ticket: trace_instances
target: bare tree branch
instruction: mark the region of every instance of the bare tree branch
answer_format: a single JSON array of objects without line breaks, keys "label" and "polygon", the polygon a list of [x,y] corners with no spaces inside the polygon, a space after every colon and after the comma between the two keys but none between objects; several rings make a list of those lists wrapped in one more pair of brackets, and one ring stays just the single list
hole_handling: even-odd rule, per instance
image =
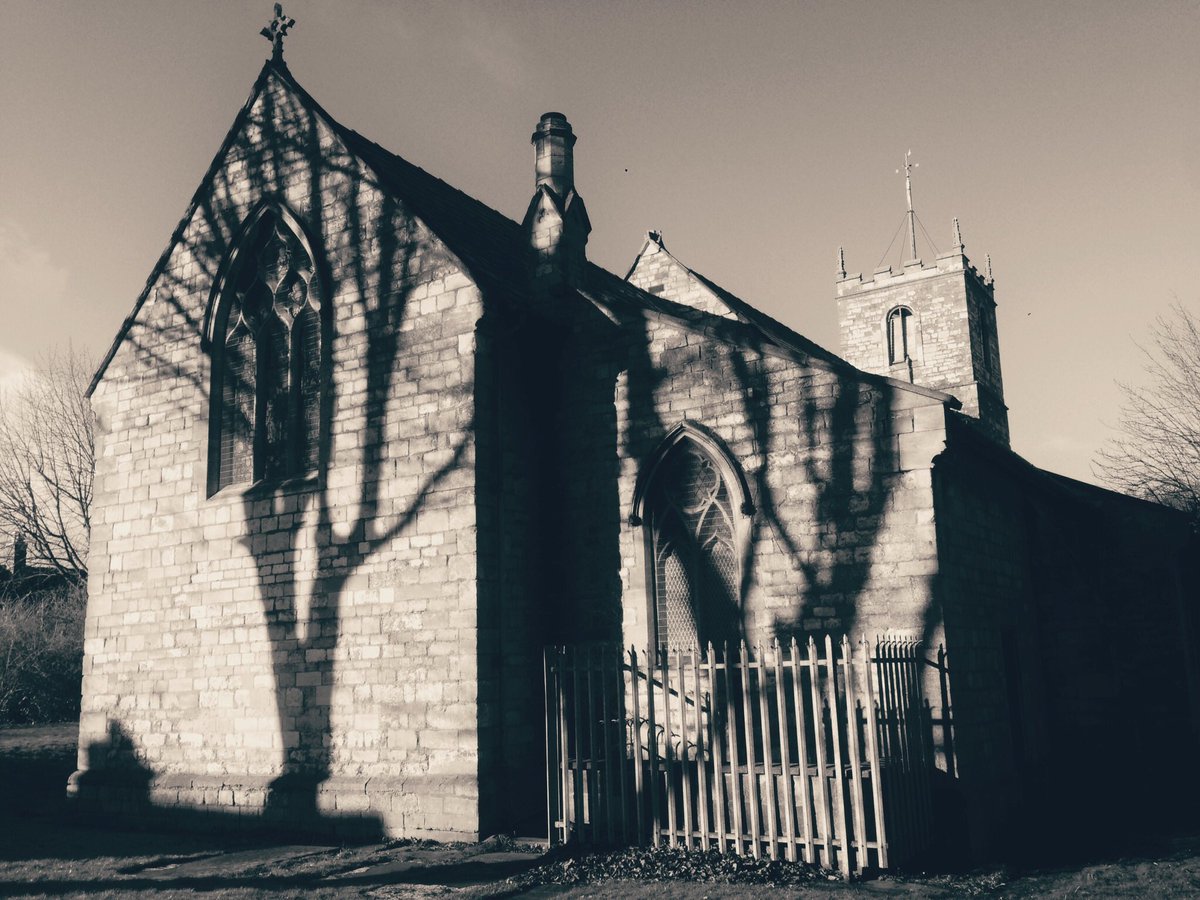
[{"label": "bare tree branch", "polygon": [[1200,516],[1200,315],[1176,303],[1168,315],[1157,318],[1149,347],[1143,349],[1147,379],[1146,385],[1119,384],[1125,396],[1118,427],[1120,432],[1098,455],[1095,467],[1098,475],[1124,491]]},{"label": "bare tree branch", "polygon": [[0,532],[11,541],[22,535],[28,544],[31,562],[80,579],[86,577],[95,453],[93,414],[86,393],[94,361],[69,349],[47,354],[17,388],[0,397]]}]

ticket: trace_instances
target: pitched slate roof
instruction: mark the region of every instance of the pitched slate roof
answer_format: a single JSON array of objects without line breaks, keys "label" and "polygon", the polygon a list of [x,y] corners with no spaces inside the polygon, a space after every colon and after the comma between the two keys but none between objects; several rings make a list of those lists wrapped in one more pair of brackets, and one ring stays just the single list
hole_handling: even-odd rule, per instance
[{"label": "pitched slate roof", "polygon": [[947,420],[947,457],[987,466],[989,473],[1005,472],[1045,496],[1054,497],[1086,508],[1119,510],[1160,516],[1158,522],[1162,527],[1176,529],[1176,537],[1182,539],[1191,533],[1191,517],[1185,512],[1039,468],[1011,449],[1000,444],[985,434],[976,421],[967,415],[955,411]]},{"label": "pitched slate roof", "polygon": [[[91,395],[145,302],[181,236],[255,102],[271,77],[277,77],[310,111],[319,117],[378,178],[380,186],[405,203],[459,258],[481,285],[513,298],[527,294],[529,238],[517,222],[338,122],[295,80],[284,61],[268,60],[257,78],[249,98],[240,111],[138,299],[93,378],[87,394]],[[860,371],[836,355],[783,325],[693,270],[687,269],[736,313],[740,321],[715,316],[649,293],[589,262],[578,292],[593,303],[627,315],[649,314],[725,342],[842,373],[866,381],[882,383],[935,398],[957,408],[958,400],[942,392]]]},{"label": "pitched slate roof", "polygon": [[506,216],[355,132],[330,119],[330,124],[344,141],[351,152],[359,156],[378,176],[382,186],[399,198],[447,244],[477,278],[495,287],[516,287],[523,284],[526,276],[522,250],[528,245],[519,224]]}]

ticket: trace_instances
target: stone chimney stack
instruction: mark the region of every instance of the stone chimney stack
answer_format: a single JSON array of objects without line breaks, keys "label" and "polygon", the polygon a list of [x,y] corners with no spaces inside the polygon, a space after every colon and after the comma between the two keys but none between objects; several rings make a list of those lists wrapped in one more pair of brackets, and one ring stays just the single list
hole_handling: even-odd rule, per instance
[{"label": "stone chimney stack", "polygon": [[531,139],[535,149],[535,191],[524,221],[533,252],[533,274],[535,286],[541,291],[577,285],[586,261],[586,244],[591,228],[582,199],[574,190],[573,147],[577,138],[565,116],[556,112],[549,112],[542,115]]},{"label": "stone chimney stack", "polygon": [[535,148],[535,187],[546,185],[552,188],[558,196],[564,200],[574,187],[573,150],[576,138],[569,123],[562,113],[548,112],[543,114],[531,138]]}]

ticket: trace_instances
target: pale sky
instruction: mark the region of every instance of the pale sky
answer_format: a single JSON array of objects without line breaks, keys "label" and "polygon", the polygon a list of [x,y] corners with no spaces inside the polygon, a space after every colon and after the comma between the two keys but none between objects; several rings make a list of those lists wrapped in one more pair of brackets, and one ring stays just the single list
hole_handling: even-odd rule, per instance
[{"label": "pale sky", "polygon": [[[662,0],[408,3],[288,0],[284,11],[297,20],[285,53],[296,79],[338,120],[518,220],[534,187],[530,134],[542,111],[565,112],[576,130],[576,183],[593,223],[588,257],[622,276],[652,227],[683,262],[824,346],[838,350],[834,293],[837,247],[844,244],[849,271],[873,272],[904,214],[903,180],[895,171],[912,148],[916,212],[941,250],[951,244],[951,218],[960,217],[968,255],[980,267],[991,252],[995,274],[1002,367],[1014,449],[1044,468],[1090,480],[1090,462],[1116,420],[1120,397],[1113,381],[1138,379],[1142,364],[1136,344],[1173,301],[1200,308],[1200,226],[1200,6],[1197,2],[689,3]],[[0,0],[0,378],[49,348],[69,341],[98,355],[108,349],[271,49],[258,32],[271,16],[271,2],[61,2]]]}]

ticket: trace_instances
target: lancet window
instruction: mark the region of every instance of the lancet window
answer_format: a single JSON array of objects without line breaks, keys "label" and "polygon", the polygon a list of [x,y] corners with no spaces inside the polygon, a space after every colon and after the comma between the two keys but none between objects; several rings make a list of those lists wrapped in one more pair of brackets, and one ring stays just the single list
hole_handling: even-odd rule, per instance
[{"label": "lancet window", "polygon": [[312,258],[299,237],[277,213],[266,212],[248,232],[232,266],[220,302],[213,333],[212,442],[210,485],[213,492],[234,484],[281,480],[304,475],[317,468],[322,376],[321,310]]},{"label": "lancet window", "polygon": [[899,306],[894,308],[888,313],[886,321],[886,328],[888,355],[889,364],[903,363],[912,357],[912,311],[908,307]]},{"label": "lancet window", "polygon": [[730,489],[716,460],[695,441],[686,437],[678,441],[660,461],[646,490],[645,509],[653,576],[653,615],[658,646],[682,648],[737,639],[739,632],[739,569],[735,538],[736,528]]}]

